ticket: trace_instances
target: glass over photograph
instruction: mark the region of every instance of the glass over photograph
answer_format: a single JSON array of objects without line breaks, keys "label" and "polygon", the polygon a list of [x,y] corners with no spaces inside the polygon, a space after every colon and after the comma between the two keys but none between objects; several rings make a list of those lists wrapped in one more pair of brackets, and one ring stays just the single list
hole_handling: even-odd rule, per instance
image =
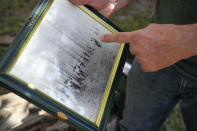
[{"label": "glass over photograph", "polygon": [[107,44],[100,42],[99,37],[103,34],[114,32],[94,19],[86,11],[86,13],[80,8],[74,5],[67,0],[54,0],[48,5],[46,14],[41,18],[34,30],[30,35],[23,48],[19,54],[20,54],[13,64],[8,73],[19,79],[24,81],[34,89],[44,94],[74,112],[82,116],[88,120],[94,123],[97,121],[98,116],[107,86],[113,68],[116,61],[118,61],[117,55],[118,55],[122,46],[118,43]]}]

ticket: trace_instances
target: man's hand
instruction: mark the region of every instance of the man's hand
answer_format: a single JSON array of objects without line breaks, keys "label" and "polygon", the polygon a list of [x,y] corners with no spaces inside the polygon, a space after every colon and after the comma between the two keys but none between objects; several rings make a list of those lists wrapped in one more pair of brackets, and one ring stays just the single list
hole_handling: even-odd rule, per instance
[{"label": "man's hand", "polygon": [[131,0],[71,0],[71,2],[77,5],[83,5],[87,4],[87,5],[91,6],[96,9],[103,15],[106,17],[109,17],[112,13],[121,8],[127,5]]},{"label": "man's hand", "polygon": [[107,43],[116,42],[123,43],[121,42],[129,43],[130,47],[130,52],[135,55],[136,55],[136,59],[141,65],[142,70],[146,72],[153,72],[169,66],[172,65],[180,60],[196,55],[197,55],[197,24],[189,25],[182,25],[162,24],[152,24],[143,29],[132,32],[114,33],[116,34],[108,34],[101,36],[101,40]]}]

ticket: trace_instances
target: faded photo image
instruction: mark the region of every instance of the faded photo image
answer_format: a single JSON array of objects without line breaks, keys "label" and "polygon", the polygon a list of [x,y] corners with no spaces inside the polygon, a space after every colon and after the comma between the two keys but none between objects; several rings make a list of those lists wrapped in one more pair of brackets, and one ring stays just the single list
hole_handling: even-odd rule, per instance
[{"label": "faded photo image", "polygon": [[98,38],[103,34],[110,33],[110,31],[93,19],[79,8],[73,5],[68,0],[55,0],[45,16],[27,44],[22,53],[10,72],[13,75],[32,85],[35,89],[40,91],[46,95],[49,96],[66,107],[88,119],[95,123],[97,117],[106,87],[108,81],[117,55],[121,45],[117,43],[107,44],[102,43]]}]

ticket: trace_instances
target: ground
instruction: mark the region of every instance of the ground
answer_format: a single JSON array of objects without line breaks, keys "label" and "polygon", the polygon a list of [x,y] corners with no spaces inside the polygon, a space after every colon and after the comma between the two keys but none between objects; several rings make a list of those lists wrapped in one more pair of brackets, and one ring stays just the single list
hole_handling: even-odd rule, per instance
[{"label": "ground", "polygon": [[[27,18],[30,13],[32,9],[39,0],[0,0],[0,52],[0,56],[2,56],[8,46],[16,35],[17,33],[24,24],[25,19]],[[143,28],[149,24],[152,10],[154,5],[154,0],[144,1],[146,0],[137,0],[137,3],[134,5],[130,5],[126,8],[114,14],[110,19],[112,22],[119,26],[122,30],[127,31],[132,31],[138,29]],[[175,108],[162,129],[162,131],[184,131],[186,130],[180,112],[179,103],[178,106]],[[122,77],[122,79],[120,87],[124,87],[125,87],[125,83],[126,81],[124,77]],[[0,94],[4,94],[8,92],[6,91],[1,88],[0,90]],[[124,92],[124,88],[123,89],[121,88]]]}]

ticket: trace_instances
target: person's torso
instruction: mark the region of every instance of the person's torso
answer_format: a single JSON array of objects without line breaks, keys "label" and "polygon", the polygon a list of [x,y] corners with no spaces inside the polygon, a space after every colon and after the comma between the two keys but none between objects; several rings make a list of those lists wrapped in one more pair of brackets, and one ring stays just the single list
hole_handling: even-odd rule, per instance
[{"label": "person's torso", "polygon": [[[177,25],[192,24],[197,23],[197,0],[158,0],[157,3],[155,11],[153,15],[152,20],[153,23],[164,24],[179,24]],[[172,66],[174,69],[185,77],[193,80],[197,81],[197,56],[193,56],[193,57],[177,62],[176,64]]]}]

